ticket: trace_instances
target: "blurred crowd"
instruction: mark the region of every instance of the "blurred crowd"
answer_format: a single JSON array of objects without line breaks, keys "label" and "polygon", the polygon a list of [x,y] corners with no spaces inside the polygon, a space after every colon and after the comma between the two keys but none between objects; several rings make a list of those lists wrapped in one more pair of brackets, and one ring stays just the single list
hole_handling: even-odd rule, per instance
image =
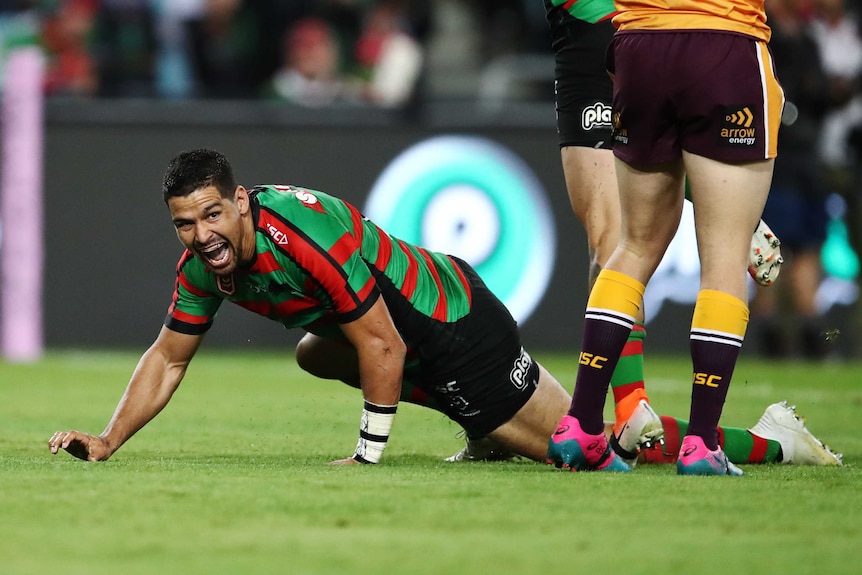
[{"label": "blurred crowd", "polygon": [[32,24],[35,41],[43,47],[49,64],[45,92],[50,96],[246,99],[276,97],[323,106],[343,98],[386,105],[405,101],[422,65],[422,42],[428,30],[428,3],[403,0],[290,0],[11,0],[0,2],[7,30],[16,24],[23,29]]},{"label": "blurred crowd", "polygon": [[[407,107],[446,94],[478,99],[488,96],[532,99],[553,106],[553,59],[542,0],[0,0],[0,65],[9,49],[28,44],[41,46],[47,60],[45,92],[51,98],[269,99],[310,107],[347,106]],[[823,315],[833,303],[846,303],[848,284],[856,285],[862,241],[862,176],[862,0],[766,0],[777,72],[787,97],[773,187],[764,217],[782,240],[787,264],[777,285],[757,292],[752,303],[752,324],[766,353],[777,357],[802,354],[820,358],[829,353]],[[527,78],[538,81],[538,89],[523,90]],[[823,282],[838,277],[838,284]]]},{"label": "blurred crowd", "polygon": [[766,0],[765,7],[773,33],[770,46],[786,99],[772,188],[763,217],[781,239],[785,260],[781,280],[770,288],[759,288],[751,305],[752,326],[763,353],[772,357],[794,357],[825,358],[832,353],[837,332],[823,316],[833,304],[847,304],[857,296],[856,281],[859,272],[858,249],[862,244],[859,198],[862,190],[857,182],[862,174],[862,90],[862,26],[857,4],[848,0]]},{"label": "blurred crowd", "polygon": [[[0,0],[0,50],[29,42],[42,46],[49,62],[46,92],[49,96],[97,97],[281,99],[312,107],[355,102],[388,107],[401,106],[422,95],[430,41],[443,2],[432,0]],[[488,58],[523,48],[526,38],[542,37],[543,9],[540,0],[450,0],[449,4],[462,7],[477,24],[478,49]]]}]

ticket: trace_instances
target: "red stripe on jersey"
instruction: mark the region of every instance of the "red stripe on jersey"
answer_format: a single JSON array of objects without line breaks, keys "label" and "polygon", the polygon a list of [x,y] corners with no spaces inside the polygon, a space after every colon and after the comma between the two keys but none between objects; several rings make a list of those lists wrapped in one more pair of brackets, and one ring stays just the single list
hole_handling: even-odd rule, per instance
[{"label": "red stripe on jersey", "polygon": [[208,322],[210,318],[202,316],[196,316],[180,310],[173,309],[170,314],[174,319],[190,324],[199,325],[204,324]]},{"label": "red stripe on jersey", "polygon": [[179,286],[178,280],[175,284],[170,304],[168,309],[168,313],[172,315],[179,297],[179,292],[178,294]]},{"label": "red stripe on jersey", "polygon": [[282,269],[275,257],[271,252],[258,253],[254,265],[250,271],[250,273],[260,273],[265,274],[274,272]]},{"label": "red stripe on jersey", "polygon": [[430,255],[423,248],[417,248],[422,255],[426,262],[427,266],[433,277],[437,287],[438,299],[432,317],[438,321],[445,322],[447,318],[447,302],[443,286],[437,269]]},{"label": "red stripe on jersey", "polygon": [[348,261],[353,254],[359,249],[359,245],[351,234],[345,233],[328,250],[334,259],[341,265]]},{"label": "red stripe on jersey", "polygon": [[179,274],[186,263],[194,258],[194,256],[187,248],[181,256],[181,257],[177,264],[176,269],[177,273]]},{"label": "red stripe on jersey", "polygon": [[404,281],[402,285],[401,292],[408,300],[411,299],[416,288],[418,276],[418,263],[412,253],[404,242],[399,240],[399,246],[406,256],[408,260],[408,267],[405,273]]},{"label": "red stripe on jersey", "polygon": [[372,281],[366,282],[366,284],[361,288],[357,294],[358,297],[361,302],[365,302],[369,297],[373,293],[377,287],[377,284],[372,275]]},{"label": "red stripe on jersey", "polygon": [[270,302],[260,301],[236,301],[235,303],[241,307],[265,317],[272,317],[273,315],[274,306]]},{"label": "red stripe on jersey", "polygon": [[600,22],[608,20],[619,14],[619,12],[618,11],[614,11],[609,14],[599,19],[598,22]]},{"label": "red stripe on jersey", "polygon": [[280,303],[275,306],[281,316],[288,316],[316,307],[321,303],[311,298],[295,299],[295,298]]},{"label": "red stripe on jersey", "polygon": [[311,299],[290,299],[277,304],[265,301],[245,301],[236,303],[245,309],[266,317],[289,317],[289,316],[316,306],[320,303]]},{"label": "red stripe on jersey", "polygon": [[377,257],[374,263],[374,267],[381,271],[386,269],[391,259],[393,249],[391,239],[384,231],[378,229],[378,235],[379,241]]},{"label": "red stripe on jersey", "polygon": [[350,289],[346,272],[328,251],[299,232],[296,227],[278,218],[267,209],[260,209],[259,226],[270,235],[278,249],[282,250],[312,277],[316,278],[321,286],[330,295],[336,313],[344,313],[354,311],[361,303],[358,295]]},{"label": "red stripe on jersey", "polygon": [[459,265],[458,265],[450,256],[446,256],[449,258],[451,264],[455,270],[462,285],[467,295],[469,307],[472,308],[472,290],[470,285]]},{"label": "red stripe on jersey", "polygon": [[353,226],[353,234],[356,239],[357,244],[361,246],[364,234],[364,219],[361,213],[353,206],[345,202],[345,204],[350,210]]},{"label": "red stripe on jersey", "polygon": [[579,0],[567,0],[562,6],[563,9],[567,10]]},{"label": "red stripe on jersey", "polygon": [[182,270],[186,263],[187,263],[194,258],[193,254],[188,250],[185,250],[178,262],[176,267],[177,279],[174,286],[172,297],[172,301],[169,307],[169,313],[172,313],[179,298],[179,288],[181,283],[188,290],[197,295],[207,295],[205,294],[196,293],[195,290],[188,281]]},{"label": "red stripe on jersey", "polygon": [[200,297],[207,297],[211,296],[211,294],[197,287],[190,283],[186,275],[181,272],[178,278],[178,284],[179,284],[193,295]]}]

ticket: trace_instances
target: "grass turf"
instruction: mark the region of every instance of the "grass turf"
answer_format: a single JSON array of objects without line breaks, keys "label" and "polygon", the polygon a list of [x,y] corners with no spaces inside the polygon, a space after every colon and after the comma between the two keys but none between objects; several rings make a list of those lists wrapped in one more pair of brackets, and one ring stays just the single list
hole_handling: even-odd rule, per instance
[{"label": "grass turf", "polygon": [[[813,433],[845,454],[844,468],[745,465],[743,478],[677,477],[673,466],[641,466],[631,474],[566,473],[532,462],[445,464],[442,459],[460,449],[459,428],[435,412],[404,404],[400,409],[382,465],[345,468],[327,466],[326,462],[352,454],[361,406],[357,392],[337,383],[317,380],[300,372],[289,354],[202,351],[167,409],[104,464],[87,464],[62,453],[51,457],[46,442],[54,430],[73,428],[99,433],[110,415],[139,356],[127,353],[54,352],[35,365],[0,364],[0,432],[6,441],[0,455],[0,565],[2,574],[104,574],[405,573],[549,573],[561,571],[605,573],[859,573],[855,550],[862,536],[861,441],[857,425],[862,401],[862,365],[739,361],[722,424],[751,427],[769,403],[785,398],[798,405]],[[687,417],[690,371],[688,358],[647,358],[647,381],[653,403],[661,413]],[[535,354],[571,390],[577,364],[573,356]]]}]

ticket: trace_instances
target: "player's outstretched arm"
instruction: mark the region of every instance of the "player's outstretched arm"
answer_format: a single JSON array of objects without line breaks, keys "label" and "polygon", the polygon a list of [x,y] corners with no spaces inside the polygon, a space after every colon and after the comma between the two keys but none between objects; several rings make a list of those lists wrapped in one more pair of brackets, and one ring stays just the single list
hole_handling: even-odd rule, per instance
[{"label": "player's outstretched arm", "polygon": [[180,334],[163,326],[159,335],[151,347],[143,354],[111,419],[104,431],[97,436],[73,430],[55,432],[49,441],[49,449],[53,455],[61,449],[80,459],[92,461],[105,461],[125,442],[159,413],[167,404],[180,383],[190,362],[204,336]]},{"label": "player's outstretched arm", "polygon": [[361,318],[341,326],[346,337],[357,350],[359,366],[360,383],[365,403],[361,421],[360,436],[356,451],[352,457],[331,463],[338,464],[377,463],[385,447],[400,395],[406,350],[406,346],[395,327],[382,296]]}]

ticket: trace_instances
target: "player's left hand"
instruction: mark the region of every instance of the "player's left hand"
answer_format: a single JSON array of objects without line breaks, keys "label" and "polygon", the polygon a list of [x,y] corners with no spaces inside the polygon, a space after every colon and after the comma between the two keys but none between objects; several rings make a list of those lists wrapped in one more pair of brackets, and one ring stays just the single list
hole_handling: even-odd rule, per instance
[{"label": "player's left hand", "polygon": [[57,454],[61,448],[66,451],[74,457],[87,461],[103,461],[108,459],[112,453],[104,439],[90,434],[73,430],[68,431],[58,431],[53,434],[49,441],[49,449],[52,454]]},{"label": "player's left hand", "polygon": [[331,465],[358,465],[362,463],[352,457],[336,460],[329,463]]}]

